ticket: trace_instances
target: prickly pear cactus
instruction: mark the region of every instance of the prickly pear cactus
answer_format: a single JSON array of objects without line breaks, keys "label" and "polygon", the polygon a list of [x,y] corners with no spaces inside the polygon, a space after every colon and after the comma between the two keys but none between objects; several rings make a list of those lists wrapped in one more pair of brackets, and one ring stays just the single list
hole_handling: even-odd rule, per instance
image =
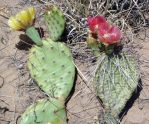
[{"label": "prickly pear cactus", "polygon": [[[70,50],[64,44],[59,42],[54,42],[59,39],[62,34],[64,30],[65,25],[65,21],[63,13],[55,6],[54,6],[46,13],[45,18],[48,24],[49,31],[50,35],[50,39],[44,40],[40,37],[39,33],[33,25],[35,14],[34,8],[30,8],[33,12],[32,13],[28,13],[30,9],[19,13],[21,19],[25,21],[20,22],[18,19],[18,16],[14,17],[12,17],[9,21],[10,26],[16,30],[23,30],[29,38],[33,39],[32,40],[35,44],[31,49],[29,55],[28,64],[28,68],[32,77],[33,78],[34,78],[41,89],[48,95],[50,100],[48,100],[44,99],[39,101],[35,104],[31,105],[22,116],[21,123],[22,124],[67,124],[66,117],[65,104],[64,106],[65,101],[69,94],[73,86],[73,84],[75,73],[75,68]],[[25,25],[22,26],[22,22],[24,22]],[[26,25],[26,21],[29,22]]]},{"label": "prickly pear cactus", "polygon": [[45,19],[48,24],[49,33],[50,39],[54,40],[52,41],[57,41],[59,39],[63,32],[65,27],[65,21],[63,13],[61,12],[62,11],[57,8],[59,7],[54,6],[52,7],[51,7],[50,11],[48,11],[45,15]]},{"label": "prickly pear cactus", "polygon": [[44,41],[43,42],[43,46],[39,47],[40,46],[34,46],[30,51],[28,63],[28,67],[32,77],[37,81],[37,83],[42,90],[46,92],[49,96],[53,98],[66,99],[69,94],[71,89],[72,89],[75,73],[75,68],[73,62],[72,56],[70,50],[62,43],[57,42],[53,42],[53,41],[49,39]]},{"label": "prickly pear cactus", "polygon": [[67,119],[66,116],[66,112],[64,107],[64,103],[60,102],[59,100],[53,99],[43,99],[36,102],[36,103],[27,108],[25,112],[23,114],[21,118],[21,120],[20,124],[67,124],[66,119]]},{"label": "prickly pear cactus", "polygon": [[132,95],[132,94],[135,90],[138,84],[139,75],[137,66],[136,61],[132,56],[124,54],[119,54],[121,55],[114,55],[110,57],[111,56],[104,55],[104,56],[99,65],[96,71],[94,81],[97,94],[103,103],[105,110],[106,115],[110,115],[113,119],[112,118],[109,122],[108,120],[110,119],[105,120],[106,122],[106,124],[112,124],[110,123],[117,124],[116,120],[114,119],[118,119],[118,117],[120,113],[125,106],[128,100]]}]

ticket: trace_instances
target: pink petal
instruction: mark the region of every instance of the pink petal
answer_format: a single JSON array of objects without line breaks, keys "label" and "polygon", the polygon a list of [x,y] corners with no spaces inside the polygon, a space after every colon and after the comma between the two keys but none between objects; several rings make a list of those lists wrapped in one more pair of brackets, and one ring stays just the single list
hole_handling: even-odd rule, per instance
[{"label": "pink petal", "polygon": [[109,32],[111,38],[111,42],[112,40],[114,42],[115,40],[115,42],[120,40],[122,36],[122,34],[119,28],[115,26],[111,27],[111,28]]},{"label": "pink petal", "polygon": [[118,43],[120,40],[122,36],[121,32],[119,28],[115,26],[110,27],[109,25],[102,25],[99,30],[98,35],[98,39],[99,37],[100,42],[105,42],[103,43],[111,44]]},{"label": "pink petal", "polygon": [[103,23],[106,23],[106,19],[102,16],[97,16],[96,15],[95,20],[97,20],[97,22],[99,25]]},{"label": "pink petal", "polygon": [[100,25],[100,27],[98,31],[98,34],[102,36],[103,35],[108,33],[110,29],[110,25],[107,23],[102,23],[104,24]]},{"label": "pink petal", "polygon": [[87,22],[89,26],[89,29],[94,33],[96,33],[98,29],[96,28],[99,28],[101,24],[106,23],[107,23],[105,18],[102,16],[97,16],[95,17],[88,17]]},{"label": "pink petal", "polygon": [[99,35],[98,37],[100,41],[100,42],[104,43],[111,44],[111,39],[109,35],[108,34],[105,38],[105,36],[101,36]]}]

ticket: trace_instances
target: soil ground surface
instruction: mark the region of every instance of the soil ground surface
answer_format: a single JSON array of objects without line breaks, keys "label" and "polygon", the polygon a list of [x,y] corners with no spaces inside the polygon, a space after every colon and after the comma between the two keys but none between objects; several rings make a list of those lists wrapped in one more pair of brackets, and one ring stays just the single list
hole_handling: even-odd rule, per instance
[{"label": "soil ground surface", "polygon": [[[36,84],[31,78],[27,69],[26,65],[28,54],[28,50],[23,49],[21,50],[16,47],[20,40],[19,38],[20,32],[12,32],[7,25],[7,17],[26,7],[21,5],[21,0],[0,0],[0,14],[4,16],[0,16],[0,124],[19,124],[19,120],[21,115],[25,110],[28,106],[35,102],[35,101],[44,97],[44,93],[40,90]],[[74,60],[78,68],[82,73],[87,81],[86,83],[78,73],[76,81],[72,95],[66,105],[68,120],[68,124],[98,124],[98,118],[102,113],[102,108],[99,102],[96,97],[95,92],[92,86],[92,83],[88,75],[91,75],[88,73],[93,71],[89,68],[90,64],[89,63],[78,61],[80,60]],[[149,124],[149,82],[148,77],[149,71],[148,66],[149,68],[149,38],[147,35],[149,32],[149,30],[144,30],[139,33],[139,36],[134,38],[134,44],[136,44],[135,48],[139,56],[141,73],[143,73],[141,78],[142,84],[142,89],[138,95],[137,95],[133,104],[128,110],[125,114],[122,120],[121,124]]]}]

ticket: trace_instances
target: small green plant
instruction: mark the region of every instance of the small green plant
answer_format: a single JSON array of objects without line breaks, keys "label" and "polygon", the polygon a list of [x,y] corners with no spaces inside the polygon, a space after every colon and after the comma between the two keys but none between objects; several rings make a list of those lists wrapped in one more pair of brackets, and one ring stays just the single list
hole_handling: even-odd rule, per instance
[{"label": "small green plant", "polygon": [[94,78],[94,84],[96,91],[97,95],[100,99],[102,101],[105,112],[104,111],[104,116],[103,120],[100,121],[100,123],[109,124],[118,124],[119,122],[119,115],[125,106],[127,102],[130,98],[137,87],[139,78],[139,74],[137,66],[137,63],[134,57],[125,52],[120,51],[116,52],[117,49],[119,44],[120,44],[120,40],[122,36],[121,32],[118,28],[118,27],[110,25],[103,16],[97,16],[95,17],[89,17],[88,20],[89,29],[90,29],[88,40],[87,39],[88,46],[92,48],[93,52],[99,59],[97,63],[97,67]]},{"label": "small green plant", "polygon": [[[40,100],[35,104],[31,105],[25,112],[22,116],[21,120],[21,124],[66,124],[67,122],[65,107],[65,101],[69,94],[73,86],[73,84],[75,73],[75,68],[72,55],[68,47],[63,43],[61,43],[57,41],[63,33],[65,25],[65,21],[63,13],[55,6],[51,6],[49,10],[47,11],[45,15],[45,19],[48,24],[49,32],[50,37],[45,40],[41,39],[37,31],[33,25],[33,21],[35,18],[35,10],[34,8],[21,12],[14,17],[11,17],[8,23],[9,23],[10,27],[15,30],[24,30],[26,33],[28,37],[30,37],[35,44],[30,50],[29,54],[28,63],[27,65],[29,70],[32,77],[37,83],[40,88],[47,94],[49,98]],[[26,21],[20,21],[24,19],[26,19]],[[31,10],[32,14],[30,12]]]}]

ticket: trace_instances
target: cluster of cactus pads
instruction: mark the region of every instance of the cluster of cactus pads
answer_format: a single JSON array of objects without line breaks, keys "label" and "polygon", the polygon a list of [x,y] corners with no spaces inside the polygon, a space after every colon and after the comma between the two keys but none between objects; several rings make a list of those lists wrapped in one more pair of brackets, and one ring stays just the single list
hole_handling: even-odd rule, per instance
[{"label": "cluster of cactus pads", "polygon": [[[12,17],[9,22],[9,25],[15,29],[21,30],[23,28],[28,36],[36,43],[31,49],[29,55],[28,62],[27,66],[33,79],[37,82],[38,86],[44,91],[48,98],[43,99],[39,100],[26,109],[21,118],[21,124],[67,124],[67,120],[65,108],[65,102],[72,88],[75,75],[75,68],[72,55],[69,49],[62,43],[58,41],[64,30],[65,26],[65,21],[63,13],[55,6],[52,6],[45,14],[45,19],[48,25],[49,33],[49,38],[46,38],[46,40],[41,39],[36,29],[32,26],[34,21],[33,21],[35,16],[31,17],[35,12],[33,8],[28,9],[25,13],[25,10],[15,17],[16,18]],[[137,66],[137,62],[133,56],[123,52],[115,53],[115,49],[121,37],[121,33],[118,27],[109,25],[105,18],[101,16],[93,17],[88,17],[88,23],[90,28],[90,32],[87,43],[92,49],[94,54],[99,57],[99,61],[97,62],[97,66],[94,78],[94,84],[96,91],[97,95],[100,99],[102,101],[105,112],[103,118],[100,122],[102,124],[119,124],[119,115],[123,109],[137,87],[139,78],[139,74]],[[23,21],[26,25],[27,29],[26,30],[22,25]],[[33,23],[27,22],[28,20]]]},{"label": "cluster of cactus pads", "polygon": [[28,68],[32,77],[37,83],[40,88],[47,94],[48,98],[49,99],[43,99],[32,105],[24,112],[21,118],[21,124],[67,124],[67,121],[65,107],[65,101],[69,94],[73,86],[73,84],[75,73],[75,68],[70,50],[64,44],[57,41],[60,37],[64,30],[65,22],[64,16],[60,10],[55,6],[52,6],[49,11],[48,10],[45,14],[45,19],[48,24],[50,37],[45,40],[40,40],[40,39],[37,33],[34,29],[34,27],[30,27],[30,28],[26,30],[26,34],[36,43],[30,50],[28,61]]},{"label": "cluster of cactus pads", "polygon": [[[94,86],[96,90],[97,95],[100,99],[104,108],[104,114],[103,119],[100,119],[100,123],[103,124],[118,124],[119,122],[119,116],[122,111],[124,108],[127,102],[131,97],[136,88],[137,88],[139,77],[138,67],[136,59],[131,55],[123,51],[115,52],[115,51],[118,47],[119,42],[121,38],[121,33],[119,29],[115,26],[111,26],[102,16],[99,16],[91,18],[88,19],[88,23],[90,28],[90,32],[88,40],[88,45],[92,48],[93,52],[98,58],[97,66],[93,82],[94,82]],[[94,37],[96,34],[98,38]]]}]

